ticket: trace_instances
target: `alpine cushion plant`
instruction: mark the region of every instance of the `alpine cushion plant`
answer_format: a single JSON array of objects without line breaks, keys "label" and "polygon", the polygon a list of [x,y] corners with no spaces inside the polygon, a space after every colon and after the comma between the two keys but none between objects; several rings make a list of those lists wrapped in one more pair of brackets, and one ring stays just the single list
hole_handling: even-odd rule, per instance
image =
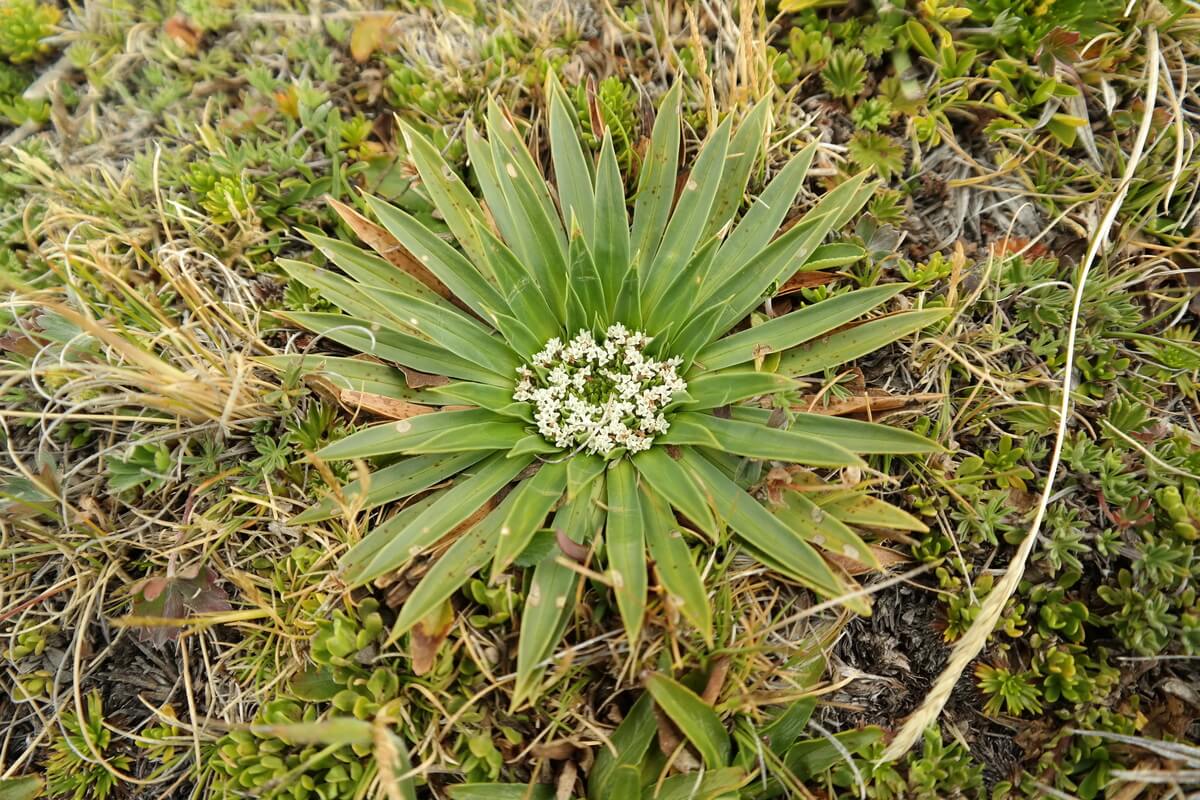
[{"label": "alpine cushion plant", "polygon": [[[875,188],[861,174],[842,182],[778,237],[816,150],[810,145],[782,169],[745,213],[734,220],[764,141],[769,103],[756,105],[735,132],[729,119],[710,134],[675,199],[681,134],[678,84],[665,95],[640,169],[631,222],[611,135],[605,133],[595,164],[585,153],[565,91],[550,83],[549,139],[556,186],[549,186],[514,124],[494,102],[488,107],[486,139],[470,129],[466,143],[484,206],[423,136],[404,131],[419,176],[459,248],[381,198],[365,197],[380,226],[342,207],[343,218],[379,250],[379,255],[315,234],[308,238],[342,273],[284,260],[289,276],[318,291],[344,313],[287,313],[287,320],[380,361],[307,355],[267,358],[275,367],[312,369],[356,391],[387,396],[405,410],[401,419],[367,427],[317,452],[322,459],[389,458],[392,462],[296,517],[299,524],[404,500],[399,511],[365,535],[342,559],[346,582],[358,586],[403,569],[420,556],[438,554],[397,615],[392,638],[406,633],[488,564],[492,580],[536,552],[522,613],[514,706],[534,695],[547,662],[572,617],[580,572],[556,552],[529,546],[548,527],[605,569],[630,643],[637,643],[647,608],[648,553],[659,585],[685,620],[711,643],[711,608],[688,542],[725,547],[731,539],[775,571],[828,599],[856,589],[836,558],[878,565],[855,527],[923,529],[910,515],[842,483],[826,485],[812,472],[793,470],[797,483],[774,487],[766,505],[761,461],[820,468],[865,467],[862,455],[928,453],[939,447],[921,436],[889,426],[793,410],[803,378],[850,361],[933,322],[943,310],[904,311],[848,326],[905,288],[897,283],[847,292],[772,318],[751,313],[795,272],[850,264],[864,255],[856,245],[824,242],[862,207]],[[869,607],[859,596],[844,603],[863,614]]]}]

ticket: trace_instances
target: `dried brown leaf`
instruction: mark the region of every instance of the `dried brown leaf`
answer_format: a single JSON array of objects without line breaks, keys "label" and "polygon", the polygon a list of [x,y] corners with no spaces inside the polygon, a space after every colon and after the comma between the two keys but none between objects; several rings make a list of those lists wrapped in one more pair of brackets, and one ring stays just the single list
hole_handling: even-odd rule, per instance
[{"label": "dried brown leaf", "polygon": [[442,297],[459,305],[459,302],[447,287],[384,228],[370,221],[356,210],[332,197],[326,197],[327,202],[360,239],[393,265],[415,278]]},{"label": "dried brown leaf", "polygon": [[[217,575],[206,566],[195,565],[184,569],[173,576],[148,578],[135,587],[132,616],[144,618],[160,618],[166,620],[180,620],[195,613],[217,613],[232,610],[226,592],[216,585]],[[164,625],[140,628],[140,636],[153,644],[161,645],[178,637],[178,629]]]},{"label": "dried brown leaf", "polygon": [[170,18],[164,23],[163,30],[165,35],[177,43],[189,54],[197,54],[203,35],[203,30],[190,21],[187,17],[179,14]]},{"label": "dried brown leaf", "polygon": [[920,403],[939,399],[943,396],[937,393],[905,395],[891,395],[884,392],[871,390],[869,394],[840,399],[826,402],[826,398],[816,395],[807,395],[800,398],[801,402],[793,406],[795,410],[831,416],[843,416],[865,414],[873,414],[903,408],[911,404]]},{"label": "dried brown leaf", "polygon": [[351,33],[350,42],[350,53],[355,62],[361,64],[369,60],[374,53],[382,46],[388,35],[393,21],[393,15],[380,14],[364,16],[355,25]]},{"label": "dried brown leaf", "polygon": [[403,366],[399,366],[399,368],[405,376],[405,381],[408,386],[413,389],[429,388],[433,387],[442,386],[450,383],[450,379],[444,376],[436,375],[425,373]]},{"label": "dried brown leaf", "polygon": [[448,599],[413,627],[410,639],[410,647],[413,672],[419,676],[427,674],[435,664],[438,651],[448,636],[453,624],[454,616],[452,605]]},{"label": "dried brown leaf", "polygon": [[305,381],[321,395],[336,401],[348,411],[354,413],[363,411],[389,419],[402,420],[424,414],[436,412],[437,408],[382,395],[343,388],[327,378],[319,375],[310,375]]},{"label": "dried brown leaf", "polygon": [[[846,571],[850,576],[858,576],[878,570],[857,560],[831,551],[822,550],[821,554],[827,560]],[[884,571],[894,566],[910,562],[909,558],[901,553],[878,545],[869,544],[868,546],[878,559]]]}]

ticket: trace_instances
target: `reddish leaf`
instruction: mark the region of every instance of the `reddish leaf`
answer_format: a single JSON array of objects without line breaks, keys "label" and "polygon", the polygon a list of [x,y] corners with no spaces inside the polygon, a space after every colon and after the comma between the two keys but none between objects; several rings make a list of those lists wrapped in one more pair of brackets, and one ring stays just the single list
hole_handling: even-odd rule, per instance
[{"label": "reddish leaf", "polygon": [[177,15],[167,20],[164,24],[164,33],[183,48],[189,54],[197,54],[203,35],[203,31],[184,16]]},{"label": "reddish leaf", "polygon": [[555,536],[559,549],[569,558],[581,564],[586,562],[589,551],[587,547],[576,542],[571,539],[560,529],[555,529]]},{"label": "reddish leaf", "polygon": [[[196,565],[182,570],[174,576],[149,578],[142,582],[135,591],[132,612],[134,617],[156,617],[166,620],[182,620],[192,614],[215,613],[232,610],[227,595],[216,583],[217,575],[206,566]],[[141,638],[156,645],[162,645],[178,637],[178,629],[169,625],[139,628]]]}]

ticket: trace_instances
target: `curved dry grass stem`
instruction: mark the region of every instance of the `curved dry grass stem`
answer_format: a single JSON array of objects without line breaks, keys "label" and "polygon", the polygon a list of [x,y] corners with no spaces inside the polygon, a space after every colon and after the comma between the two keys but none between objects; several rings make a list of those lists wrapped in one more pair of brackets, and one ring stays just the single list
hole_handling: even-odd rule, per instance
[{"label": "curved dry grass stem", "polygon": [[1159,78],[1159,42],[1157,30],[1150,24],[1147,28],[1147,88],[1140,127],[1115,195],[1093,235],[1080,267],[1074,293],[1067,336],[1062,393],[1054,445],[1045,483],[1033,521],[1005,573],[985,599],[974,622],[952,651],[947,664],[921,705],[902,726],[881,757],[881,761],[892,761],[904,755],[918,740],[928,726],[937,720],[953,689],[969,664],[981,653],[997,623],[1006,604],[1017,588],[1035,544],[1051,498],[1061,458],[1070,410],[1070,402],[1077,332],[1084,291],[1091,268],[1105,242],[1126,197],[1148,141],[1156,102]]}]

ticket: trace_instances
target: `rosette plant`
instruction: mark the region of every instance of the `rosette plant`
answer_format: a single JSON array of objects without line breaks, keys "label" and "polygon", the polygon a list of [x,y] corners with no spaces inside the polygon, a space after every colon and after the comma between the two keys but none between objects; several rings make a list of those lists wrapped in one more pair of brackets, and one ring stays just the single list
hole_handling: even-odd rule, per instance
[{"label": "rosette plant", "polygon": [[[816,150],[810,145],[784,166],[743,214],[737,214],[765,138],[768,103],[758,104],[735,131],[729,118],[709,134],[689,171],[680,172],[681,133],[678,84],[665,95],[637,176],[631,214],[611,137],[605,134],[595,160],[585,151],[563,89],[550,83],[549,157],[555,181],[549,184],[515,124],[495,102],[488,107],[486,137],[467,131],[467,148],[482,202],[417,131],[404,130],[411,158],[450,235],[445,237],[383,199],[365,197],[378,225],[343,207],[343,218],[379,250],[375,253],[314,234],[309,239],[339,271],[283,260],[288,275],[316,290],[343,313],[288,313],[288,320],[375,360],[305,355],[270,360],[319,373],[349,391],[388,399],[392,420],[363,428],[317,453],[323,459],[385,459],[384,467],[347,485],[295,519],[299,524],[399,502],[399,510],[370,529],[342,559],[345,581],[360,586],[428,558],[427,570],[400,610],[392,636],[405,634],[485,567],[492,579],[527,564],[514,704],[529,697],[571,618],[581,574],[604,575],[631,643],[642,633],[650,578],[679,615],[711,642],[711,609],[691,548],[736,545],[779,574],[826,598],[843,597],[856,587],[839,563],[878,564],[855,527],[921,528],[911,516],[820,471],[865,466],[862,455],[933,452],[938,445],[904,429],[796,410],[804,379],[856,358],[940,318],[942,310],[908,310],[849,325],[902,291],[901,283],[849,291],[772,316],[769,299],[797,271],[844,266],[864,256],[857,245],[825,242],[861,209],[874,188],[862,175],[849,177],[780,234]],[[859,612],[868,610],[862,597],[844,601]]]}]

